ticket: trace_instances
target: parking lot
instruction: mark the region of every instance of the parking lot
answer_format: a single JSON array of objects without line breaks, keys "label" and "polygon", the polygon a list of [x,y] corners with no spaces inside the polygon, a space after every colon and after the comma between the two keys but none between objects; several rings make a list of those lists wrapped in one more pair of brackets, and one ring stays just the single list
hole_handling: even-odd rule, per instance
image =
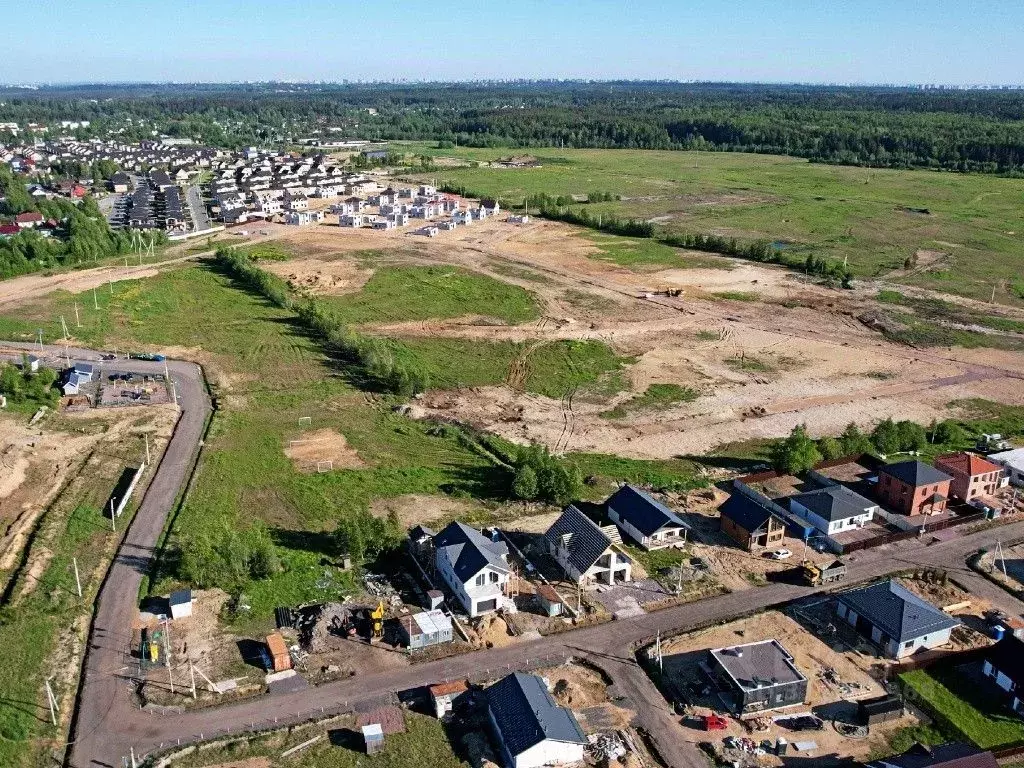
[{"label": "parking lot", "polygon": [[97,405],[101,407],[112,407],[136,405],[154,405],[170,402],[170,393],[163,376],[159,374],[140,376],[132,373],[112,372],[99,383]]}]

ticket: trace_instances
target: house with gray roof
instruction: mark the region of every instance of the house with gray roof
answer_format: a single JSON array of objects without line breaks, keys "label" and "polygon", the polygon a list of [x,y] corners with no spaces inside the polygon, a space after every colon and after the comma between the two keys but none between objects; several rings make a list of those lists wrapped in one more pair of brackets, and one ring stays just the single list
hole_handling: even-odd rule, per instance
[{"label": "house with gray roof", "polygon": [[790,511],[796,516],[808,521],[822,534],[830,535],[862,527],[870,521],[878,510],[877,504],[843,485],[836,484],[802,493],[789,497]]},{"label": "house with gray roof", "polygon": [[903,514],[914,516],[939,514],[945,511],[951,488],[952,476],[918,460],[909,460],[886,465],[880,468],[878,476],[877,495],[882,503]]},{"label": "house with gray roof", "polygon": [[588,741],[573,713],[555,702],[543,678],[535,675],[517,672],[504,678],[486,689],[489,719],[494,730],[506,768],[535,768],[576,763],[583,761],[585,747]]},{"label": "house with gray roof", "polygon": [[894,580],[890,580],[852,589],[837,595],[836,609],[838,616],[878,645],[887,657],[897,659],[909,656],[921,649],[932,649],[949,643],[951,631],[961,623],[911,592]]},{"label": "house with gray roof", "polygon": [[624,485],[606,501],[607,517],[620,528],[623,533],[642,547],[648,550],[681,545],[685,542],[685,532],[688,528],[681,518],[666,506],[642,490],[631,485]]},{"label": "house with gray roof", "polygon": [[511,569],[508,563],[508,548],[504,542],[491,540],[476,530],[459,522],[452,522],[434,537],[435,565],[438,573],[470,617],[474,617],[497,610],[506,604],[505,587],[511,574]]},{"label": "house with gray roof", "polygon": [[586,585],[597,583],[609,585],[631,580],[632,560],[614,545],[621,543],[621,537],[616,526],[600,527],[574,505],[569,505],[544,535],[545,546],[571,580]]},{"label": "house with gray roof", "polygon": [[753,713],[803,704],[807,695],[808,680],[795,665],[791,654],[775,639],[716,649],[708,651],[707,667],[713,679],[722,687],[725,698],[732,703],[734,711],[741,716]]}]

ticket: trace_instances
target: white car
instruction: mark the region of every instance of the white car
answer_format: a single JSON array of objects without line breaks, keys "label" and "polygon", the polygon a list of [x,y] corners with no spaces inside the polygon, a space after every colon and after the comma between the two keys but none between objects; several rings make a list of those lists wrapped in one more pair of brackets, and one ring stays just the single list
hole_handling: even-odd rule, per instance
[{"label": "white car", "polygon": [[777,560],[784,560],[789,558],[792,556],[792,552],[789,550],[784,548],[780,548],[771,552],[770,555],[771,558]]}]

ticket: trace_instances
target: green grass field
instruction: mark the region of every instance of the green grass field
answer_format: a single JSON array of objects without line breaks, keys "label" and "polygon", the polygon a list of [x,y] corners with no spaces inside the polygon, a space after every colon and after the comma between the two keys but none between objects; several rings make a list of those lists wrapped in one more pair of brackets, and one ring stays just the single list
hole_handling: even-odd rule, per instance
[{"label": "green grass field", "polygon": [[453,318],[470,315],[479,315],[514,324],[536,319],[541,314],[534,297],[524,289],[486,276],[447,266],[427,267],[393,267],[379,267],[360,292],[344,296],[323,298],[342,322],[351,325]]},{"label": "green grass field", "polygon": [[[599,190],[621,195],[621,200],[590,205],[587,209],[658,221],[669,231],[714,232],[743,239],[766,239],[795,250],[845,260],[860,276],[880,275],[899,268],[918,250],[943,252],[930,270],[903,277],[906,282],[987,300],[995,283],[999,302],[1024,304],[1021,260],[1024,256],[1024,180],[926,171],[885,170],[811,164],[797,158],[737,153],[704,153],[659,151],[542,149],[531,152],[542,162],[539,168],[506,169],[485,167],[440,168],[430,176],[515,203],[531,194],[570,195]],[[453,156],[473,161],[488,161],[509,155],[508,149],[438,149],[422,144],[397,144],[402,149],[438,156]]]},{"label": "green grass field", "polygon": [[928,708],[947,720],[966,738],[980,748],[988,749],[1024,740],[1024,723],[1011,712],[1000,709],[992,696],[966,680],[957,678],[955,670],[938,670],[931,668],[910,671],[900,676],[901,682],[913,692],[917,698],[923,700]]},{"label": "green grass field", "polygon": [[[317,588],[321,558],[331,550],[330,534],[343,516],[368,509],[374,500],[411,493],[459,496],[486,505],[502,502],[510,479],[507,472],[457,435],[394,413],[395,398],[361,392],[345,370],[293,323],[291,314],[246,291],[215,270],[202,264],[169,270],[156,277],[114,285],[114,294],[99,292],[100,311],[92,309],[92,295],[55,294],[0,317],[0,338],[31,338],[39,326],[49,341],[59,334],[61,314],[72,317],[77,302],[84,327],[71,328],[84,345],[144,351],[171,346],[193,349],[203,358],[221,401],[193,489],[174,523],[169,540],[173,548],[181,531],[211,535],[226,525],[246,527],[256,518],[267,523],[285,567],[277,575],[244,588],[252,608],[246,626],[271,620],[273,606],[318,600],[342,585]],[[524,389],[556,398],[577,387],[597,397],[623,386],[619,370],[626,363],[601,342],[560,342],[538,345],[435,339],[407,339],[399,347],[428,367],[437,387],[504,383],[515,360]],[[331,428],[344,436],[363,464],[322,474],[301,474],[283,452],[289,441],[303,436],[297,420],[310,415],[313,429]],[[665,484],[690,482],[694,473],[691,463],[633,462],[586,455],[578,458],[585,473],[600,476],[603,487],[615,479],[653,474]],[[167,560],[154,589],[164,589],[174,581],[174,559]],[[520,310],[533,306],[520,301]]]}]

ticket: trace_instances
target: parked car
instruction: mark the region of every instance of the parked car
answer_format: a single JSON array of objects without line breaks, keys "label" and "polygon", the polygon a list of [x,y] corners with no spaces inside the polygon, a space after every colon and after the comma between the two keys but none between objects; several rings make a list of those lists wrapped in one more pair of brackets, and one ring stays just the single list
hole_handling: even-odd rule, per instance
[{"label": "parked car", "polygon": [[769,555],[772,559],[781,561],[789,558],[792,556],[792,552],[785,548],[781,548],[773,551]]}]

